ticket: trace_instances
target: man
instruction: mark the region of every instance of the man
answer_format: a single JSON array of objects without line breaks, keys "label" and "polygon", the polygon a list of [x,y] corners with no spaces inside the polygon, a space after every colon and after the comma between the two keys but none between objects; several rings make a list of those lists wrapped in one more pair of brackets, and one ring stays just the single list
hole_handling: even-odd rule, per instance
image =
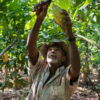
[{"label": "man", "polygon": [[[27,46],[29,62],[30,84],[32,84],[31,88],[27,97],[26,100],[69,100],[73,93],[76,89],[77,88],[80,70],[80,59],[77,47],[75,43],[75,38],[72,32],[72,24],[67,12],[65,11],[62,12],[62,14],[65,14],[64,20],[66,20],[66,24],[65,22],[61,27],[66,34],[68,38],[69,42],[69,49],[67,46],[64,42],[55,42],[48,44],[43,44],[40,50],[40,54],[38,51],[36,47],[36,43],[38,38],[38,33],[41,25],[47,13],[48,6],[49,5],[44,2],[39,2],[35,7],[35,9],[37,17],[35,24],[32,29],[32,30],[29,35],[27,41]],[[44,58],[44,59],[41,58],[41,54]]]}]

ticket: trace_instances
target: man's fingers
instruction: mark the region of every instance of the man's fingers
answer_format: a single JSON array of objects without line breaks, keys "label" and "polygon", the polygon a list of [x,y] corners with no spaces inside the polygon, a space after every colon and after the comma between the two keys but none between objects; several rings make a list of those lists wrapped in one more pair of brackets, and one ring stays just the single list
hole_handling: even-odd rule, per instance
[{"label": "man's fingers", "polygon": [[62,21],[65,20],[66,22],[69,21],[71,22],[71,20],[69,16],[65,16],[61,19]]},{"label": "man's fingers", "polygon": [[64,10],[60,13],[64,15],[65,15],[61,20],[71,21],[71,20],[67,12],[65,11],[67,10]]},{"label": "man's fingers", "polygon": [[34,9],[33,12],[43,8],[46,9],[44,8],[48,8],[49,4],[46,4],[46,2],[42,1],[40,2],[39,3],[35,5],[33,9]]},{"label": "man's fingers", "polygon": [[37,9],[42,9],[40,8],[44,5],[44,1],[40,2],[38,4],[34,5],[33,10],[33,12],[39,10]]},{"label": "man's fingers", "polygon": [[63,14],[67,16],[69,16],[69,15],[66,10],[62,10],[61,14]]},{"label": "man's fingers", "polygon": [[43,9],[39,9],[36,11],[36,15],[39,15]]}]

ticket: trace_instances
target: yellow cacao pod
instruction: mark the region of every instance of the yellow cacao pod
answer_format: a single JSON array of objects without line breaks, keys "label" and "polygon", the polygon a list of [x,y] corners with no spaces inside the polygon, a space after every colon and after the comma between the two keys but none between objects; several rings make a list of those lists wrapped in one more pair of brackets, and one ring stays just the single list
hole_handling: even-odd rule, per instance
[{"label": "yellow cacao pod", "polygon": [[3,61],[6,62],[8,62],[8,53],[6,53],[8,52],[4,53],[3,57]]},{"label": "yellow cacao pod", "polygon": [[52,10],[55,22],[60,25],[61,25],[65,22],[64,18],[62,21],[62,18],[66,15],[62,14],[63,9],[57,6],[58,5],[53,5]]}]

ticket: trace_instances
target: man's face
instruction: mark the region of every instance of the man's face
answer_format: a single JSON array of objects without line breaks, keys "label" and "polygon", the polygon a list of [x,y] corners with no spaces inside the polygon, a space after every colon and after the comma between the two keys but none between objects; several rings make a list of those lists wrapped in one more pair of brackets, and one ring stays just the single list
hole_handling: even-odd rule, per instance
[{"label": "man's face", "polygon": [[62,54],[64,54],[61,48],[54,46],[52,48],[51,46],[48,50],[47,55],[47,61],[48,63],[52,63],[57,64],[62,62],[63,61],[64,61],[65,56]]}]

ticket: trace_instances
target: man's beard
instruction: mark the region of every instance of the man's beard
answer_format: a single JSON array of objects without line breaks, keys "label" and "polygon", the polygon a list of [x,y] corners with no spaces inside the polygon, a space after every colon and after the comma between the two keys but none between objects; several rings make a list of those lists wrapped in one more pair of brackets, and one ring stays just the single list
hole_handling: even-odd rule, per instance
[{"label": "man's beard", "polygon": [[58,63],[58,59],[49,57],[47,57],[47,63]]}]

